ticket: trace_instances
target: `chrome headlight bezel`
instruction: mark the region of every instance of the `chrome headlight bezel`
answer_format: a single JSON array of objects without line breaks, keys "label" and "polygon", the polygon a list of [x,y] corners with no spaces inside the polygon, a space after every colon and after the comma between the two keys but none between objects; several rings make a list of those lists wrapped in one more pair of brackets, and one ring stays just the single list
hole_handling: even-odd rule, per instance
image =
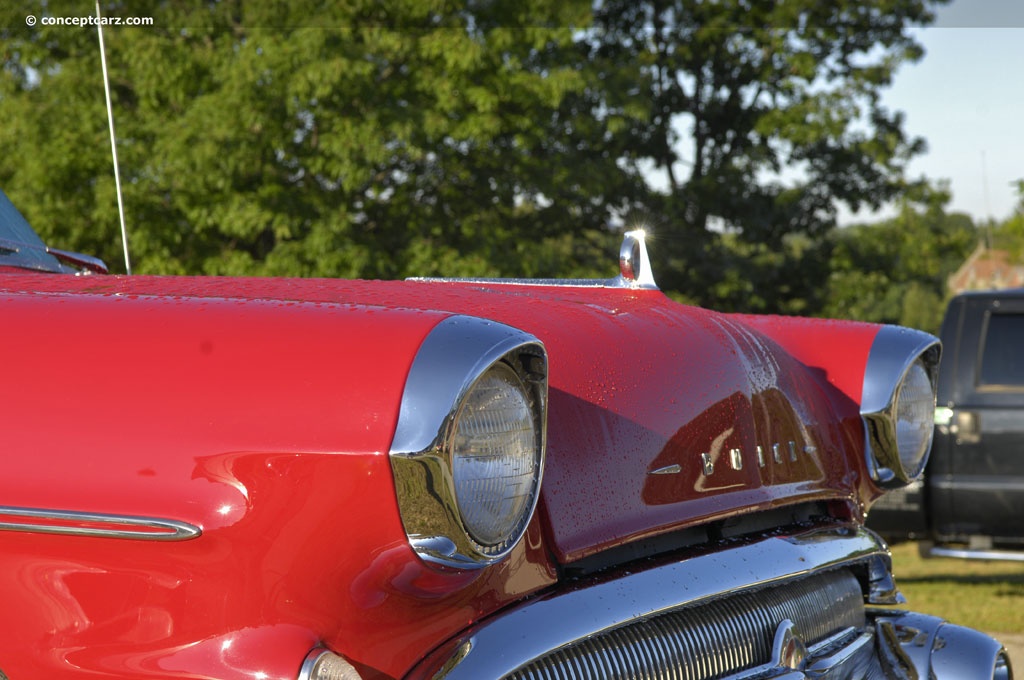
[{"label": "chrome headlight bezel", "polygon": [[926,466],[934,433],[933,424],[938,367],[941,354],[941,344],[937,338],[921,331],[894,326],[884,326],[877,335],[872,346],[865,371],[860,412],[865,426],[867,466],[872,479],[880,488],[889,489],[903,487],[920,479]]},{"label": "chrome headlight bezel", "polygon": [[[499,562],[513,549],[527,529],[539,498],[545,451],[547,408],[547,357],[543,344],[532,335],[502,324],[468,316],[452,316],[439,323],[424,340],[407,377],[390,456],[401,518],[410,544],[420,557],[431,564],[455,568],[476,568]],[[502,529],[484,528],[475,509],[493,518],[494,508],[480,508],[483,497],[467,498],[466,490],[474,488],[457,479],[461,424],[467,416],[466,410],[484,384],[496,376],[509,392],[503,396],[515,408],[529,410],[531,433],[518,432],[520,439],[533,443],[532,460],[520,467],[518,487],[526,491],[512,506],[517,511]],[[493,468],[501,468],[501,459]]]}]

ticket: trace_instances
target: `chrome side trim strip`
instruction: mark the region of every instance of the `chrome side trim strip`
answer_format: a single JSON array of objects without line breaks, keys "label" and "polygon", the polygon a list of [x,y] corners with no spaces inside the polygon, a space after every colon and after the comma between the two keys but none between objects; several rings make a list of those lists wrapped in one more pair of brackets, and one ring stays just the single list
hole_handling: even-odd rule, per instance
[{"label": "chrome side trim strip", "polygon": [[695,556],[567,591],[549,593],[499,615],[449,643],[423,662],[408,678],[444,678],[451,680],[504,676],[547,653],[628,623],[734,593],[774,585],[825,570],[858,564],[866,565],[871,580],[879,562],[889,563],[889,554],[880,539],[870,530],[850,525],[811,530],[790,536],[777,536],[713,553]]},{"label": "chrome side trim strip", "polygon": [[404,280],[411,282],[430,283],[470,283],[490,285],[533,286],[550,287],[603,288],[623,288],[627,287],[619,283],[618,277],[610,279],[544,279],[468,277],[408,277]]},{"label": "chrome side trim strip", "polygon": [[0,506],[0,531],[14,531],[91,537],[159,541],[180,541],[196,538],[202,534],[201,528],[188,523],[170,519],[62,510],[57,510],[4,506]]},{"label": "chrome side trim strip", "polygon": [[534,279],[512,278],[457,278],[435,277],[408,277],[406,281],[433,283],[467,283],[567,287],[612,288],[659,290],[654,278],[647,249],[645,243],[646,234],[644,230],[639,229],[624,233],[624,240],[620,247],[619,262],[620,275],[610,279]]}]

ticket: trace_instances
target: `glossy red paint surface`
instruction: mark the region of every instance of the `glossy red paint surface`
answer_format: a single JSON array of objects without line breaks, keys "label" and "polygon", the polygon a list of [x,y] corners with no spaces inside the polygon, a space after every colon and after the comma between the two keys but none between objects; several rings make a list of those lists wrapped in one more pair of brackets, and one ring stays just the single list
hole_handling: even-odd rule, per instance
[{"label": "glossy red paint surface", "polygon": [[[741,322],[772,338],[818,380],[822,380],[835,389],[826,390],[825,394],[831,401],[837,422],[834,426],[839,427],[848,444],[846,449],[862,455],[864,432],[859,410],[865,369],[873,341],[878,332],[878,326],[873,324],[843,321],[785,317],[736,315]],[[858,504],[856,509],[861,513],[883,493],[865,473],[858,476]],[[855,465],[859,473],[862,467]]]},{"label": "glossy red paint surface", "polygon": [[[14,677],[69,677],[86,671],[111,677],[294,678],[303,655],[319,641],[384,674],[400,676],[421,656],[472,622],[555,581],[554,562],[571,562],[621,544],[698,523],[812,499],[855,505],[864,486],[855,392],[876,327],[735,318],[675,304],[656,291],[446,283],[15,275],[0,277],[0,313],[10,329],[1,342],[8,362],[0,409],[8,423],[0,475],[0,504],[162,517],[197,524],[204,534],[179,544],[0,532],[0,597],[26,615],[0,625],[0,668]],[[480,572],[442,573],[422,564],[408,547],[398,514],[387,456],[407,370],[428,330],[451,312],[491,318],[533,333],[547,345],[550,362],[549,448],[540,512],[509,561]]]},{"label": "glossy red paint surface", "polygon": [[867,323],[818,319],[770,316],[733,315],[736,320],[770,337],[820,378],[837,388],[845,398],[845,404],[859,404],[863,385],[864,371],[871,345],[878,331],[877,325]]}]

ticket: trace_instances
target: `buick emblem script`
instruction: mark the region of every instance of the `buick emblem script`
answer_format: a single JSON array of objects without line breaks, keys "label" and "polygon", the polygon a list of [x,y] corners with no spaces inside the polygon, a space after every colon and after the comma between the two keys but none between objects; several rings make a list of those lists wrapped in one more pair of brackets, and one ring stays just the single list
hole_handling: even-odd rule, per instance
[{"label": "buick emblem script", "polygon": [[[767,449],[760,445],[756,446],[754,459],[759,468],[764,468],[771,464],[781,465],[787,462],[796,463],[799,459],[799,450],[808,455],[813,455],[816,451],[816,447],[808,445],[799,449],[795,441],[790,440],[784,444],[774,443]],[[735,471],[743,470],[745,454],[742,448],[731,448],[724,452],[715,447],[709,452],[702,452],[699,459],[701,472],[704,477],[711,477],[715,472],[718,461],[723,458],[730,468]],[[663,475],[680,474],[684,467],[676,463],[649,471],[650,475]]]}]

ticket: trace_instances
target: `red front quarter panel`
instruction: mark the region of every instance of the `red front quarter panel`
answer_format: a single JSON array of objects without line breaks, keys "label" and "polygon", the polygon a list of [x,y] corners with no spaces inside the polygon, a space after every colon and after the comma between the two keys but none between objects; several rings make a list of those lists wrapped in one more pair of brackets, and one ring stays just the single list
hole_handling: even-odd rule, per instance
[{"label": "red front quarter panel", "polygon": [[[71,286],[116,286],[129,290],[0,294],[6,323],[21,330],[2,340],[8,362],[0,410],[7,422],[0,478],[1,505],[167,518],[201,527],[200,538],[175,543],[0,531],[0,597],[14,613],[0,624],[0,668],[12,678],[104,677],[295,678],[305,653],[321,642],[389,675],[401,676],[422,654],[481,616],[554,581],[538,523],[503,566],[489,571],[442,574],[424,565],[411,551],[398,515],[388,453],[406,374],[422,339],[447,314],[324,301],[313,303],[247,298],[154,296],[164,281],[143,279],[130,282],[66,282]],[[59,285],[53,277],[41,277],[40,287]]]},{"label": "red front quarter panel", "polygon": [[223,506],[244,506],[244,491],[211,480],[202,461],[220,455],[251,451],[346,453],[380,453],[388,450],[404,377],[421,338],[440,317],[409,313],[371,319],[372,310],[349,312],[341,324],[336,309],[296,303],[96,296],[47,296],[30,294],[0,299],[6,323],[19,330],[2,340],[7,361],[0,410],[17,428],[7,428],[1,487],[5,505],[86,508],[99,512],[129,512],[140,507],[212,529],[231,521],[234,515]]}]

